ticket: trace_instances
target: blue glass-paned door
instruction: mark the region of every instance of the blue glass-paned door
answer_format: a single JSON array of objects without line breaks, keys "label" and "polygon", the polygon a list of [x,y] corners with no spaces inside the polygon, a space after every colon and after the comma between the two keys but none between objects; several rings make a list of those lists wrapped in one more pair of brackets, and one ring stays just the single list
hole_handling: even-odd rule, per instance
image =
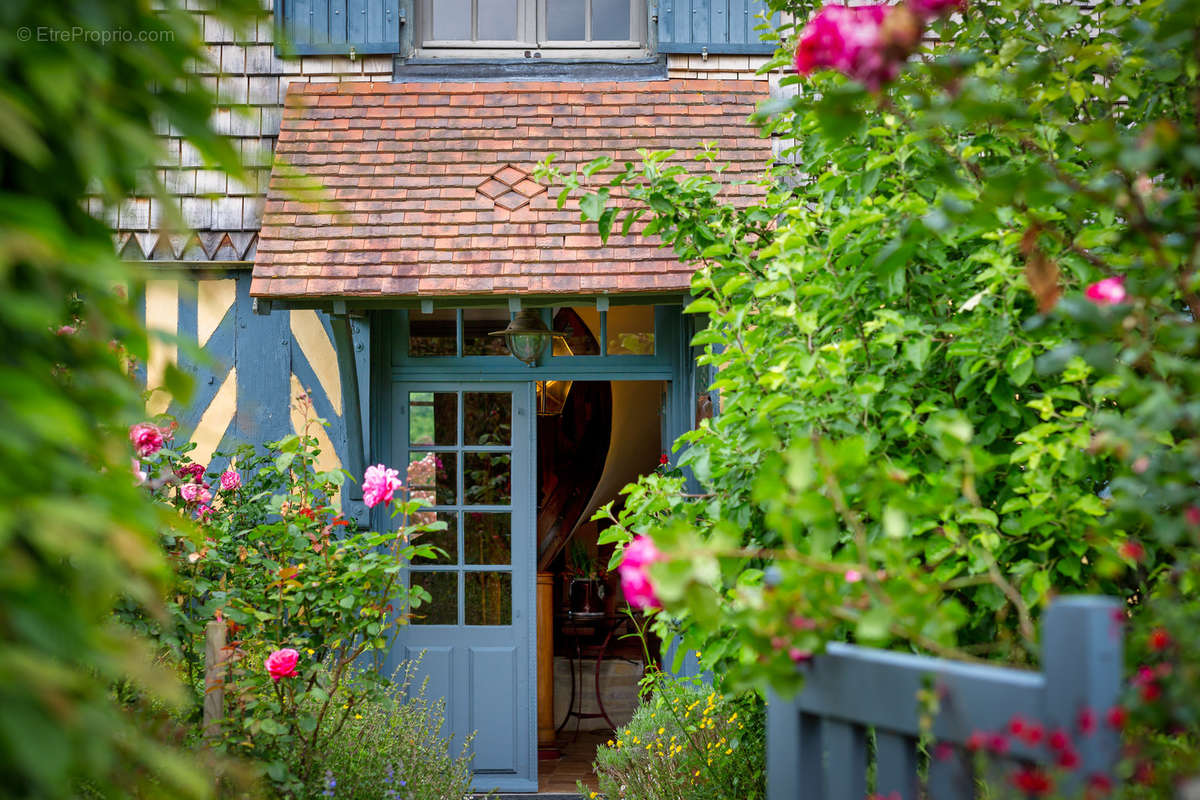
[{"label": "blue glass-paned door", "polygon": [[445,531],[423,534],[424,540],[441,548],[441,555],[414,561],[407,570],[408,581],[429,591],[433,601],[413,610],[410,624],[401,631],[393,658],[421,659],[420,676],[428,679],[427,696],[446,698],[445,734],[454,737],[453,750],[471,733],[476,790],[537,791],[535,687],[535,511],[534,388],[532,383],[395,383],[395,416],[393,420],[393,463],[407,465],[405,482],[424,505],[423,519],[445,522]]}]

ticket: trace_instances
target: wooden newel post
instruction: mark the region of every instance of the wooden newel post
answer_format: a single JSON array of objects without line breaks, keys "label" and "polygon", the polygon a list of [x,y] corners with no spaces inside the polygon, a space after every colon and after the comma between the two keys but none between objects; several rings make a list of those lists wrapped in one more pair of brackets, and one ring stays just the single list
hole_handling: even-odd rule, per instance
[{"label": "wooden newel post", "polygon": [[553,653],[554,611],[553,602],[554,574],[547,572],[538,572],[536,597],[537,629],[537,697],[538,749],[540,758],[556,758],[558,754],[555,736],[554,711],[554,680]]},{"label": "wooden newel post", "polygon": [[[1072,772],[1065,789],[1069,793],[1079,788],[1087,777],[1096,773],[1110,774],[1120,755],[1119,733],[1103,722],[1105,713],[1119,702],[1122,687],[1125,610],[1119,601],[1108,597],[1076,596],[1056,599],[1047,611],[1043,622],[1042,643],[1042,669],[1045,677],[1046,729],[1060,728],[1073,734],[1081,761],[1080,768]],[[1080,714],[1089,710],[1096,724],[1089,736],[1079,730]]]},{"label": "wooden newel post", "polygon": [[206,736],[213,737],[219,735],[220,723],[224,715],[224,691],[228,658],[226,647],[226,624],[222,621],[211,621],[205,627],[205,694],[203,704],[203,728]]}]

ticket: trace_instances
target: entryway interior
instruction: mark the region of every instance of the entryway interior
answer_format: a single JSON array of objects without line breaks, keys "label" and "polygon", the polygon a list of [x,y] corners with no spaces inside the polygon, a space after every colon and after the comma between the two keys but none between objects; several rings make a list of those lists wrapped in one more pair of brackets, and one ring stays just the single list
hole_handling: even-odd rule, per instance
[{"label": "entryway interior", "polygon": [[[614,728],[628,722],[637,706],[638,683],[646,666],[646,649],[633,632],[637,623],[627,615],[617,575],[606,570],[614,545],[596,543],[607,522],[590,520],[596,510],[610,502],[619,511],[624,499],[619,489],[659,467],[662,450],[662,414],[667,384],[662,380],[548,381],[539,386],[537,520],[539,600],[538,609],[539,659],[553,659],[553,716],[539,708],[539,793],[575,793],[577,780],[593,790],[597,788],[592,769],[596,748],[610,738]],[[566,342],[575,354],[592,346],[587,340],[598,333],[573,309],[561,309],[555,316],[555,329],[569,331]],[[649,642],[650,658],[657,658],[657,642]]]}]

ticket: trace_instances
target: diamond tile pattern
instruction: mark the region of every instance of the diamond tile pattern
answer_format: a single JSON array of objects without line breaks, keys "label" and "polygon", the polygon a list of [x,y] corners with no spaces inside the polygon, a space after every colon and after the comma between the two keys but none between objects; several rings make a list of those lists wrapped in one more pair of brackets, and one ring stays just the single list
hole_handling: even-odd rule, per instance
[{"label": "diamond tile pattern", "polygon": [[[600,241],[594,222],[582,221],[575,199],[557,209],[558,187],[542,186],[530,176],[536,164],[552,153],[563,170],[576,169],[600,155],[609,155],[616,165],[640,161],[637,148],[678,150],[675,160],[693,170],[705,169],[691,158],[702,142],[715,141],[721,149],[723,196],[736,203],[749,202],[761,189],[737,182],[755,178],[770,155],[770,141],[745,122],[768,88],[759,81],[678,79],[635,83],[290,83],[255,262],[252,295],[276,298],[596,294],[683,291],[690,286],[691,270],[635,227],[629,236]],[[600,186],[607,180],[602,172],[591,179]]]}]

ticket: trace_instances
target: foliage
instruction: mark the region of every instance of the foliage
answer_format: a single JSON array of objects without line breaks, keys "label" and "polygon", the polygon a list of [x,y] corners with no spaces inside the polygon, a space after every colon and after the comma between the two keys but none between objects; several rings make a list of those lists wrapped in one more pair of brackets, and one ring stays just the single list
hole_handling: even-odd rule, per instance
[{"label": "foliage", "polygon": [[425,697],[425,686],[413,686],[416,664],[406,662],[397,671],[386,691],[378,697],[362,703],[337,735],[326,744],[309,792],[314,798],[328,790],[330,777],[336,782],[333,796],[345,800],[440,800],[463,798],[471,792],[470,739],[463,741],[461,754],[456,758],[450,751],[451,743],[442,734],[445,699],[430,700]]},{"label": "foliage", "polygon": [[[1190,0],[1088,6],[1017,0],[978,1],[933,26],[939,42],[922,50],[891,85],[875,91],[828,72],[782,79],[797,94],[764,103],[758,121],[786,147],[748,207],[721,202],[717,152],[703,150],[696,175],[657,152],[616,170],[604,158],[563,180],[563,196],[582,191],[581,210],[606,232],[639,225],[696,267],[690,312],[708,316],[708,326],[693,339],[720,395],[720,414],[677,442],[703,494],[684,496],[685,481],[649,476],[630,488],[613,539],[648,532],[670,559],[649,569],[670,617],[711,666],[742,684],[796,686],[795,664],[832,637],[1021,661],[1035,658],[1036,617],[1057,592],[1092,591],[1134,597],[1173,555],[1152,548],[1140,567],[1135,539],[1156,532],[1168,547],[1196,541],[1182,514],[1197,496],[1194,398],[1196,206],[1196,4]],[[1111,308],[1083,298],[1084,286],[1120,275],[1136,301]],[[811,4],[787,3],[800,22],[783,26],[776,66],[786,66]],[[1089,323],[1105,334],[1084,339]]]},{"label": "foliage", "polygon": [[[189,462],[190,444],[176,450],[168,446],[142,459],[150,489],[184,518],[197,517],[204,538],[194,540],[176,527],[166,529],[162,544],[175,571],[169,602],[173,624],[145,626],[179,661],[195,694],[190,720],[198,723],[204,696],[205,633],[212,622],[224,623],[228,630],[225,714],[220,733],[228,752],[263,762],[279,793],[292,797],[315,778],[322,755],[363,705],[385,698],[390,686],[380,666],[409,609],[430,598],[421,587],[405,588],[399,577],[403,564],[415,557],[434,557],[435,547],[414,542],[421,533],[445,528],[445,523],[415,520],[420,500],[395,500],[393,514],[401,518],[397,530],[383,533],[341,531],[349,525],[331,508],[342,484],[342,472],[317,472],[318,445],[311,428],[324,422],[309,418],[310,407],[301,399],[304,429],[258,451],[247,445],[235,452],[229,488],[221,490],[223,476],[212,474],[212,483],[203,482],[204,467]],[[300,659],[294,675],[271,676],[264,663],[269,654],[289,647]]]},{"label": "foliage", "polygon": [[594,769],[602,796],[627,800],[701,800],[735,797],[751,800],[765,796],[765,709],[757,693],[725,698],[698,679],[675,678],[664,673],[650,673],[643,682],[644,700],[629,723],[614,732],[614,738],[597,750]]},{"label": "foliage", "polygon": [[[162,514],[131,482],[125,425],[137,415],[142,400],[122,354],[109,345],[119,338],[139,360],[146,357],[146,335],[124,291],[140,278],[135,267],[117,260],[107,225],[88,214],[85,196],[91,191],[111,210],[137,187],[166,197],[152,174],[139,171],[162,155],[155,130],[168,125],[181,132],[213,166],[238,172],[235,151],[208,126],[214,97],[188,76],[188,63],[204,55],[197,25],[180,0],[152,4],[122,0],[17,0],[0,5],[0,287],[0,419],[0,794],[10,798],[72,796],[81,781],[112,799],[140,793],[173,798],[202,796],[208,791],[197,760],[177,753],[157,709],[180,698],[175,681],[154,666],[144,643],[113,624],[110,611],[118,594],[127,594],[151,616],[161,616],[160,587],[167,574],[155,538]],[[257,0],[222,1],[219,18],[232,25],[253,21],[261,11]],[[127,681],[145,690],[137,706],[119,705],[110,688]],[[173,389],[185,395],[177,373],[169,373]]]}]

